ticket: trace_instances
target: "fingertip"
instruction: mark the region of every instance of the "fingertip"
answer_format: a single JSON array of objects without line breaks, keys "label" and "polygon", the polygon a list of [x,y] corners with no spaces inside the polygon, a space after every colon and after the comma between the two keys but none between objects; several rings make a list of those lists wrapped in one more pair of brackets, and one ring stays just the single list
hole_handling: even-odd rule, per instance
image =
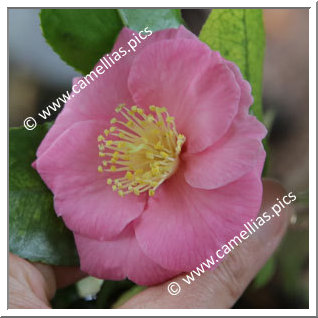
[{"label": "fingertip", "polygon": [[280,240],[283,236],[290,222],[291,217],[294,212],[294,208],[291,200],[288,200],[289,204],[285,204],[282,199],[287,196],[287,191],[277,180],[267,178],[263,180],[263,198],[261,208],[258,216],[261,217],[266,213],[270,218],[270,220],[264,224],[258,233],[258,237],[264,242],[273,241],[274,237]]}]

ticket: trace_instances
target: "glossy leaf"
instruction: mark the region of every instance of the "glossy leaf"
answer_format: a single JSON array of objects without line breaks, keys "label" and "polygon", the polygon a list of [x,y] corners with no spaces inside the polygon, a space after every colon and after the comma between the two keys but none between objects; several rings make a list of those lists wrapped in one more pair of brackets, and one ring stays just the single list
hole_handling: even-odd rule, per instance
[{"label": "glossy leaf", "polygon": [[118,34],[123,26],[121,19],[115,9],[42,9],[40,15],[42,31],[44,36],[53,49],[65,62],[84,74],[89,73],[101,56],[110,51]]},{"label": "glossy leaf", "polygon": [[[239,67],[244,77],[252,85],[252,94],[254,99],[254,103],[249,111],[263,123],[262,94],[263,63],[265,46],[265,36],[262,11],[261,9],[213,9],[202,29],[199,37],[203,42],[207,43],[212,50],[219,51],[224,58],[236,63]],[[267,173],[269,165],[269,148],[266,138],[263,143],[267,156],[263,171],[263,177]]]},{"label": "glossy leaf", "polygon": [[254,104],[251,109],[255,116],[262,122],[262,87],[263,65],[265,42],[265,38],[262,13],[262,9],[213,9],[210,15],[202,29],[199,38],[209,45],[211,49],[219,51],[223,57],[236,63],[239,67],[245,79],[249,81],[252,87],[252,94],[254,98]]},{"label": "glossy leaf", "polygon": [[11,252],[32,261],[39,261],[50,264],[59,265],[78,265],[79,263],[77,252],[74,242],[73,235],[65,226],[62,220],[56,216],[53,207],[53,195],[47,188],[36,171],[31,167],[31,163],[35,160],[36,149],[47,132],[49,124],[38,125],[34,131],[28,131],[24,128],[11,128],[9,134],[9,248]]},{"label": "glossy leaf", "polygon": [[105,54],[111,50],[121,29],[126,26],[139,32],[148,26],[153,31],[170,27],[178,27],[182,22],[180,10],[176,9],[42,9],[40,15],[41,25],[44,36],[55,52],[68,64],[72,66],[78,71],[84,74],[90,73],[97,61]]}]

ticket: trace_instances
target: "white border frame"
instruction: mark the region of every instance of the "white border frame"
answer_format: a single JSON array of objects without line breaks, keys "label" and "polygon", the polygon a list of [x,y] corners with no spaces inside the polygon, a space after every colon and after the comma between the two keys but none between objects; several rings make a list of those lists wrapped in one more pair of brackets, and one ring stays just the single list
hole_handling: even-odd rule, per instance
[{"label": "white border frame", "polygon": [[[163,0],[153,5],[145,1],[130,1],[126,0],[120,1],[103,1],[91,0],[88,4],[92,7],[102,7],[108,4],[113,8],[124,7],[155,7],[204,8],[222,8],[226,7],[235,8],[241,7],[280,8],[310,8],[309,13],[309,87],[310,91],[309,100],[309,167],[310,171],[309,178],[310,215],[309,234],[309,247],[310,251],[309,264],[309,309],[264,309],[260,310],[254,309],[247,310],[243,309],[131,309],[66,309],[11,309],[7,310],[7,262],[1,262],[1,274],[2,280],[0,296],[0,316],[7,316],[103,316],[107,315],[118,316],[124,315],[139,316],[158,316],[162,315],[191,316],[268,316],[316,316],[316,1],[283,1],[279,0],[257,1],[243,0],[238,3],[234,0],[215,1],[211,2],[199,0],[195,2],[180,0],[171,1]],[[64,0],[44,1],[37,0],[26,2],[19,0],[5,2],[5,6],[2,6],[0,19],[1,27],[1,43],[7,43],[7,9],[15,7],[27,8],[38,7],[72,7],[81,3]],[[3,255],[7,255],[8,228],[4,225],[8,224],[7,214],[2,211],[1,216],[2,228],[0,232],[1,241],[1,259],[4,260]],[[1,175],[1,202],[7,202],[8,187],[7,176],[3,169],[9,165],[7,159],[3,154],[0,159],[2,168]],[[2,123],[0,130],[2,149],[8,149],[7,133],[7,114],[6,109],[3,104],[0,109]],[[8,60],[7,51],[1,49],[1,66],[2,74],[7,74]],[[8,77],[6,86],[2,81],[1,90],[2,100],[8,104]],[[3,204],[4,210],[8,212],[8,204]]]}]

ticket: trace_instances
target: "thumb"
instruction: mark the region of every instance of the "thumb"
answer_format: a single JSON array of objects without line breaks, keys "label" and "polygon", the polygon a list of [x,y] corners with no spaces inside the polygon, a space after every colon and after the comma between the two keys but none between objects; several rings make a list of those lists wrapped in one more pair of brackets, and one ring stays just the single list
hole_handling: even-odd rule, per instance
[{"label": "thumb", "polygon": [[[280,242],[286,230],[290,217],[293,208],[290,205],[281,211],[280,217],[275,217],[267,222],[245,241],[229,253],[215,270],[206,272],[199,277],[195,277],[195,280],[189,285],[181,280],[186,276],[183,274],[172,280],[179,284],[182,290],[178,295],[173,296],[168,293],[167,288],[170,282],[149,288],[129,300],[122,308],[228,308],[232,307],[251,281],[275,250]],[[263,200],[260,215],[265,211],[270,211],[272,206],[277,202],[276,198],[280,199],[285,195],[285,191],[279,183],[271,180],[263,180]]]}]

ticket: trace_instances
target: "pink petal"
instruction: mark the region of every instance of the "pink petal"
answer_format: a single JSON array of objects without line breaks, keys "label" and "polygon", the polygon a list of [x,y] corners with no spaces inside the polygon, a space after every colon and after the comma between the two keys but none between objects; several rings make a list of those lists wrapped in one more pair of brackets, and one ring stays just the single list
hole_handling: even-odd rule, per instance
[{"label": "pink petal", "polygon": [[54,142],[61,134],[75,123],[78,122],[87,120],[85,116],[78,112],[73,111],[70,107],[67,107],[68,104],[72,104],[70,100],[69,102],[65,104],[63,111],[58,115],[54,123],[54,124],[41,142],[37,150],[37,157],[41,156]]},{"label": "pink petal", "polygon": [[216,252],[222,245],[230,240],[242,230],[244,223],[256,215],[260,206],[262,193],[259,167],[251,172],[234,182],[216,190],[204,190],[192,188],[183,179],[182,172],[176,174],[159,187],[155,196],[149,200],[147,209],[136,221],[135,231],[137,240],[144,253],[164,268],[179,271],[190,271]]},{"label": "pink petal", "polygon": [[263,147],[260,140],[266,135],[266,129],[254,116],[246,115],[241,115],[236,117],[228,132],[216,143],[201,153],[191,154],[185,154],[183,158],[186,162],[185,180],[193,187],[205,189],[213,189],[218,188],[236,180],[244,175],[255,166],[259,151],[262,151]]},{"label": "pink petal", "polygon": [[79,235],[75,235],[75,239],[80,258],[81,270],[91,275],[102,279],[115,280],[121,280],[127,277],[131,280],[140,285],[151,285],[160,283],[169,279],[177,274],[177,272],[169,271],[164,269],[154,262],[143,253],[138,244],[135,237],[132,225],[129,225],[115,240],[109,241],[96,241]]},{"label": "pink petal", "polygon": [[54,202],[56,213],[63,216],[64,221],[69,228],[77,233],[96,239],[110,239],[119,234],[124,228],[130,222],[140,215],[144,208],[145,202],[145,196],[138,197],[133,195],[122,198],[116,193],[112,191],[110,186],[106,184],[107,175],[98,172],[97,168],[100,163],[100,159],[98,155],[97,136],[104,130],[105,124],[103,121],[87,121],[74,124],[57,139],[48,150],[43,153],[36,161],[36,168],[44,181],[54,194]]},{"label": "pink petal", "polygon": [[233,72],[235,76],[236,80],[240,87],[241,91],[241,95],[239,105],[239,113],[247,113],[249,108],[253,103],[253,98],[251,94],[251,86],[248,81],[244,80],[240,70],[238,66],[234,63],[229,61],[225,61],[228,66]]},{"label": "pink petal", "polygon": [[[78,77],[73,79],[73,85],[78,85],[74,88],[77,92],[80,88],[78,82],[83,79],[87,86],[82,89],[77,95],[74,91],[70,92],[70,96],[74,96],[64,104],[64,108],[57,118],[54,124],[42,142],[37,151],[37,156],[40,156],[45,150],[49,148],[56,138],[57,138],[68,128],[74,123],[85,120],[99,120],[103,119],[107,121],[114,115],[116,106],[121,103],[132,104],[132,99],[127,87],[127,80],[133,56],[127,55],[118,61],[112,67],[107,69],[103,67],[105,71],[103,74],[98,74],[95,68],[103,64],[99,61],[94,68],[97,78],[92,74],[93,81],[90,77],[87,77],[89,84],[85,81],[84,77]],[[133,37],[133,31],[125,27],[120,33],[115,44],[113,51],[118,49],[121,45],[127,45],[127,41]],[[107,58],[111,65],[111,61]],[[105,63],[107,67],[110,67]]]},{"label": "pink petal", "polygon": [[170,115],[175,117],[176,124],[178,132],[185,134],[187,138],[187,148],[189,152],[200,152],[218,140],[226,132],[238,110],[238,104],[240,96],[240,90],[233,73],[217,52],[213,52],[204,44],[198,40],[178,39],[176,40],[164,40],[148,46],[135,58],[128,80],[128,85],[135,101],[141,106],[146,108],[151,105],[166,107]]},{"label": "pink petal", "polygon": [[[130,93],[127,88],[127,82],[128,76],[132,62],[137,54],[142,51],[142,48],[150,44],[163,39],[184,38],[196,38],[193,34],[182,26],[177,29],[168,29],[155,32],[140,44],[136,47],[136,52],[131,52],[125,55],[110,68],[102,74],[98,75],[98,80],[92,73],[92,77],[96,80],[93,81],[88,77],[90,84],[78,93],[71,91],[70,96],[74,95],[64,106],[64,108],[57,118],[54,124],[37,150],[37,156],[40,156],[54,141],[59,135],[73,124],[80,121],[92,119],[102,119],[109,120],[114,114],[114,110],[116,106],[121,103],[125,103],[129,105],[133,103]],[[119,34],[113,49],[111,55],[114,51],[118,52],[121,47],[127,48],[127,43],[130,39],[134,39],[135,32],[125,27]],[[79,77],[73,79],[73,85],[83,78]],[[96,67],[103,64],[99,61],[94,68],[96,74]],[[105,56],[110,64],[111,62],[106,54]],[[108,68],[108,63],[103,60]],[[74,90],[79,90],[78,85]]]},{"label": "pink petal", "polygon": [[[247,222],[256,217],[260,209],[262,198],[262,189],[261,174],[266,154],[264,150],[259,151],[257,161],[254,169],[239,179],[227,185],[214,190],[210,190],[211,196],[206,200],[213,202],[213,213],[209,213],[207,209],[200,210],[200,213],[212,229],[214,228],[223,230],[215,231],[219,241],[226,242],[239,234],[242,229],[242,225]],[[203,195],[202,197],[197,198],[200,199],[204,200]]]}]

